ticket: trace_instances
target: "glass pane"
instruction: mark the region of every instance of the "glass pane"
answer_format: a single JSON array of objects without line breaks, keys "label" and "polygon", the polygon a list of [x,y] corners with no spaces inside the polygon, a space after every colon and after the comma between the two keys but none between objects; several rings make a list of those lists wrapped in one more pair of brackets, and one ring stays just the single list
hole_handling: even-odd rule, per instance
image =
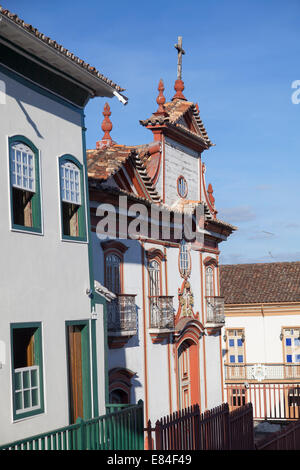
[{"label": "glass pane", "polygon": [[17,392],[15,395],[16,410],[19,410],[23,408],[22,397],[22,392]]},{"label": "glass pane", "polygon": [[234,347],[234,339],[229,339],[229,345],[230,347]]},{"label": "glass pane", "polygon": [[287,355],[287,362],[290,363],[292,362],[292,355]]},{"label": "glass pane", "polygon": [[24,390],[24,408],[27,408],[31,406],[30,394],[30,390],[26,390],[25,392]]},{"label": "glass pane", "polygon": [[241,339],[238,339],[237,342],[239,347],[243,346],[241,345],[243,344]]},{"label": "glass pane", "polygon": [[30,388],[30,380],[29,373],[31,372],[27,371],[24,371],[23,374],[23,389]]},{"label": "glass pane", "polygon": [[235,357],[236,356],[232,355],[230,357],[230,363],[235,363]]},{"label": "glass pane", "polygon": [[31,373],[31,387],[36,387],[38,385],[37,382],[37,370],[32,370]]},{"label": "glass pane", "polygon": [[291,338],[286,338],[286,346],[291,346]]},{"label": "glass pane", "polygon": [[32,392],[32,406],[37,406],[38,404],[38,389],[33,389]]},{"label": "glass pane", "polygon": [[238,355],[238,362],[241,363],[243,362],[243,355]]},{"label": "glass pane", "polygon": [[19,373],[15,373],[15,390],[19,390],[22,389],[22,383],[21,372],[17,372]]}]

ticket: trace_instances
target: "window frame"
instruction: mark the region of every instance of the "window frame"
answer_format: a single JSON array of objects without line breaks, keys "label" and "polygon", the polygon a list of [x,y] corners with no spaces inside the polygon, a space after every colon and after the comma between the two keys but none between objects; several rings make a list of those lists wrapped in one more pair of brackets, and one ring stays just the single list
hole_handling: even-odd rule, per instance
[{"label": "window frame", "polygon": [[[58,160],[58,168],[59,190],[60,217],[61,231],[61,237],[62,241],[84,242],[88,242],[87,235],[87,226],[86,203],[85,178],[83,169],[84,169],[83,165],[73,156],[69,154],[65,154],[60,156]],[[61,184],[61,165],[66,162],[69,162],[74,164],[78,169],[80,174],[80,191],[81,203],[78,209],[78,236],[68,235],[64,234],[63,211],[62,189]]]},{"label": "window frame", "polygon": [[108,278],[107,274],[108,266],[107,258],[112,255],[117,257],[120,261],[119,266],[119,282],[120,292],[116,293],[117,292],[112,292],[117,295],[124,293],[123,276],[124,261],[122,253],[115,249],[109,249],[105,251],[104,252],[104,283],[106,288],[110,290],[111,290],[111,286],[108,286]]},{"label": "window frame", "polygon": [[[9,175],[9,180],[10,186],[9,190],[10,194],[10,208],[11,230],[16,231],[35,234],[43,234],[42,211],[41,185],[40,162],[40,153],[37,147],[26,137],[22,135],[15,135],[8,138]],[[33,225],[32,227],[18,224],[14,222],[13,197],[13,192],[12,171],[11,167],[12,163],[12,146],[17,143],[21,143],[28,146],[32,151],[34,155],[35,183],[35,191],[32,197],[32,213]]]},{"label": "window frame", "polygon": [[[42,331],[42,322],[28,322],[26,323],[11,323],[10,328],[11,356],[11,366],[12,388],[12,400],[13,422],[18,421],[30,417],[44,413],[44,388],[43,365],[43,354]],[[39,390],[39,408],[17,413],[15,392],[16,390],[16,377],[14,365],[14,341],[13,334],[16,329],[32,329],[34,328],[36,329],[35,336],[35,349],[34,353],[36,364],[39,368],[38,376],[39,378],[38,388]]]},{"label": "window frame", "polygon": [[[179,196],[183,199],[185,199],[187,197],[188,191],[188,184],[186,178],[182,175],[180,175],[177,179],[177,192]],[[185,187],[185,191],[181,195],[180,188],[182,186],[180,181],[182,181],[184,183]]]},{"label": "window frame", "polygon": [[[284,364],[289,365],[300,365],[300,361],[295,361],[295,356],[300,354],[297,354],[296,350],[295,352],[297,345],[293,344],[294,342],[300,338],[300,326],[284,326],[286,327],[282,327],[283,341],[282,339],[283,345],[283,360]],[[295,335],[289,336],[287,334],[287,330],[291,330],[296,331],[298,332],[298,336],[293,336]],[[291,340],[291,345],[287,345],[286,342],[287,339],[295,340],[292,342]],[[291,361],[287,361],[287,356],[291,356]]]},{"label": "window frame", "polygon": [[[243,327],[237,328],[239,327],[229,327],[225,329],[226,341],[226,354],[225,363],[230,366],[231,365],[241,366],[246,364],[246,358],[245,335],[245,328]],[[236,339],[236,343],[232,346],[229,344],[232,339]],[[239,362],[240,351],[242,353],[243,361]],[[236,360],[233,362],[230,361],[231,356],[234,356]],[[241,341],[243,343],[240,345],[238,345],[237,341]],[[235,335],[230,334],[230,332],[236,332]],[[243,350],[241,351],[238,349],[240,348]],[[244,338],[244,340],[241,339]]]}]

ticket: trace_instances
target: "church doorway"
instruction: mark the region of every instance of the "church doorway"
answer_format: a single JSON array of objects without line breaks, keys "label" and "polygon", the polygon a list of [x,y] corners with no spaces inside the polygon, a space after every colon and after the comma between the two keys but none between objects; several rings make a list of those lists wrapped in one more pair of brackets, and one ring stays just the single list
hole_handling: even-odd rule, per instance
[{"label": "church doorway", "polygon": [[200,382],[199,359],[199,352],[198,341],[197,343],[190,339],[187,339],[180,343],[177,351],[178,357],[178,387],[179,409],[183,409],[195,404],[200,404]]}]

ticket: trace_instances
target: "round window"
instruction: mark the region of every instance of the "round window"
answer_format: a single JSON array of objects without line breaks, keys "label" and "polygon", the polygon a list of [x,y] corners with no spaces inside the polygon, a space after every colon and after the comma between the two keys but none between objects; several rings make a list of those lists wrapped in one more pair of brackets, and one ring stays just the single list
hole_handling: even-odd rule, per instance
[{"label": "round window", "polygon": [[185,178],[182,176],[180,176],[177,181],[177,191],[180,197],[184,198],[187,196],[188,188],[187,182]]}]

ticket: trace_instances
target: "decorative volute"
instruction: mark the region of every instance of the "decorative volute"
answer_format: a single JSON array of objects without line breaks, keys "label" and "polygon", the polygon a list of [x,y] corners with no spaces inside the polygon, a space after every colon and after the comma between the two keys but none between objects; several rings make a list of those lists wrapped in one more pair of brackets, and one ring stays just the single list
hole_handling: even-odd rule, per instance
[{"label": "decorative volute", "polygon": [[209,184],[208,187],[207,191],[210,203],[211,203],[212,207],[214,207],[215,199],[213,196],[213,189],[211,184]]}]

